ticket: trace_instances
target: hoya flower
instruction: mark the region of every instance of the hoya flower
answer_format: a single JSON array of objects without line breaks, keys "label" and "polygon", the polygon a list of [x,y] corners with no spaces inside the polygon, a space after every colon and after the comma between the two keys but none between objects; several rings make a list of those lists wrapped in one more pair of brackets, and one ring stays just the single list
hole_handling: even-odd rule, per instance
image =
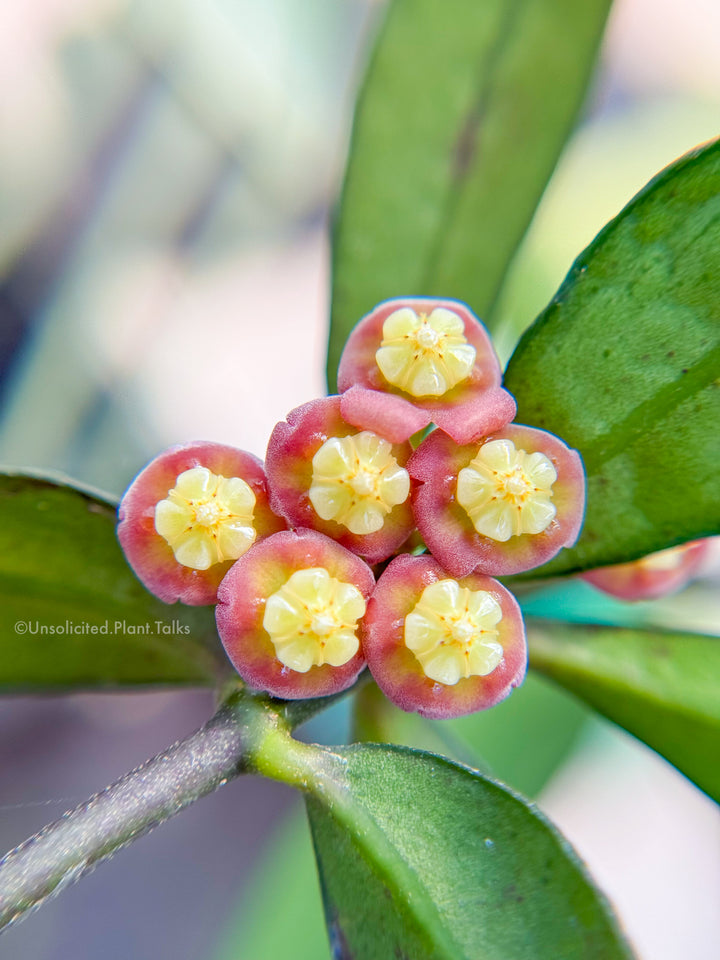
[{"label": "hoya flower", "polygon": [[216,616],[219,634],[229,658],[242,678],[251,685],[281,698],[294,699],[329,695],[344,690],[352,684],[365,664],[359,638],[359,625],[375,583],[372,571],[362,560],[324,535],[308,530],[279,532],[255,546],[232,567],[220,586]]},{"label": "hoya flower", "polygon": [[654,599],[675,592],[685,586],[697,572],[709,554],[711,547],[711,538],[687,543],[648,555],[635,561],[587,571],[581,577],[604,592],[621,599],[630,601]]},{"label": "hoya flower", "polygon": [[551,433],[513,423],[473,444],[457,446],[448,435],[437,429],[421,443],[407,466],[412,477],[421,482],[414,495],[415,523],[433,555],[453,576],[464,576],[474,570],[495,576],[508,575],[532,569],[550,560],[562,547],[574,544],[582,524],[585,500],[585,474],[580,456]]},{"label": "hoya flower", "polygon": [[407,538],[415,527],[410,501],[410,478],[405,466],[412,452],[409,443],[393,443],[370,430],[359,430],[342,418],[340,397],[334,396],[312,401],[292,411],[286,421],[276,425],[270,439],[266,456],[266,466],[273,509],[284,516],[291,526],[313,528],[331,537],[344,546],[373,563],[387,559]]},{"label": "hoya flower", "polygon": [[340,361],[338,379],[342,400],[342,415],[349,423],[376,432],[394,442],[401,442],[433,422],[460,443],[464,444],[501,428],[515,417],[516,405],[511,395],[501,387],[501,368],[486,330],[467,306],[458,301],[413,298],[384,301],[360,321],[349,337]]},{"label": "hoya flower", "polygon": [[167,603],[178,601],[191,605],[213,604],[216,599],[218,585],[231,565],[258,540],[285,528],[285,523],[271,511],[262,461],[250,454],[232,447],[210,442],[192,442],[169,449],[153,460],[135,479],[123,497],[119,509],[118,537],[130,565],[148,590]]},{"label": "hoya flower", "polygon": [[415,711],[431,719],[455,717],[493,706],[506,697],[524,679],[527,663],[527,651],[524,627],[519,607],[513,596],[497,581],[479,574],[453,579],[432,557],[403,555],[394,559],[381,576],[370,601],[363,625],[363,645],[369,668],[378,685],[393,703],[407,711]]}]

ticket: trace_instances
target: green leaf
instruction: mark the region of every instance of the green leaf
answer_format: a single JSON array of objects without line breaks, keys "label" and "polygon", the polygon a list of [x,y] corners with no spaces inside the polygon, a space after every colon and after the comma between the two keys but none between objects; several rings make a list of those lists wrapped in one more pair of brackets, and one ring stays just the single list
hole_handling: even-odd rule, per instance
[{"label": "green leaf", "polygon": [[217,639],[212,609],[166,605],[152,597],[139,583],[125,561],[115,535],[115,505],[94,492],[71,486],[69,481],[31,476],[1,475],[0,488],[0,692],[48,691],[70,688],[114,687],[149,684],[213,684],[223,668],[224,658]]},{"label": "green leaf", "polygon": [[358,103],[339,220],[335,236],[333,304],[328,363],[328,383],[334,391],[339,357],[350,330],[378,301],[402,295],[453,297],[466,301],[480,316],[490,309],[512,257],[524,233],[583,100],[611,0],[587,0],[582,5],[570,0],[449,0],[396,0],[390,5]]},{"label": "green leaf", "polygon": [[538,570],[541,575],[572,572],[634,559],[677,543],[720,532],[718,476],[720,469],[720,270],[720,140],[680,159],[656,177],[599,235],[575,263],[558,293],[518,345],[506,372],[506,386],[518,399],[518,421],[552,431],[581,452],[588,474],[588,503],[584,528],[577,545]]},{"label": "green leaf", "polygon": [[315,790],[308,802],[333,956],[361,960],[400,957],[416,960],[538,960],[541,956],[606,960],[631,956],[601,895],[594,889],[574,852],[536,809],[498,784],[438,756],[397,748],[363,745],[335,751],[338,764],[334,784]]},{"label": "green leaf", "polygon": [[530,666],[546,675],[659,752],[712,797],[720,800],[720,638],[686,633],[668,633],[589,626],[573,626],[529,621]]}]

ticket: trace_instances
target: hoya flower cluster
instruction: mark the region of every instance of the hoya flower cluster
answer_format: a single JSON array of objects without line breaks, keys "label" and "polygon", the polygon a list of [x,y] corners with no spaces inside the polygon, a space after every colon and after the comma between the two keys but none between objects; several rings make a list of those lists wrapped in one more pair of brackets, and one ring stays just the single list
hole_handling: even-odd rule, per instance
[{"label": "hoya flower cluster", "polygon": [[[543,563],[577,539],[584,511],[585,479],[579,455],[549,433],[513,423],[516,402],[502,387],[500,367],[486,330],[466,306],[456,301],[406,299],[383,302],[355,327],[339,364],[339,395],[312,401],[292,411],[272,432],[264,465],[249,454],[213,443],[193,443],[164,452],[137,477],[120,504],[119,539],[134,570],[149,589],[166,602],[215,604],[219,634],[230,659],[246,682],[285,699],[328,695],[350,687],[366,663],[378,684],[399,707],[433,717],[452,717],[496,704],[524,679],[527,655],[522,616],[513,595],[492,577],[518,573]],[[435,425],[415,449],[410,438]]]}]

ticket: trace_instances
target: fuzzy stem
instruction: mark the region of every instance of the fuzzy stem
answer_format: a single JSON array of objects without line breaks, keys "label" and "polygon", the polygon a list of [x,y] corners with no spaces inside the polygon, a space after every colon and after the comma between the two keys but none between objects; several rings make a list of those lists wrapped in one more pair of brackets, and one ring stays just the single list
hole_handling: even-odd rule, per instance
[{"label": "fuzzy stem", "polygon": [[241,693],[225,703],[208,723],[191,735],[126,775],[42,830],[5,856],[0,863],[0,930],[4,928],[93,869],[95,865],[240,773],[254,769],[254,760],[261,754],[264,742],[290,738],[276,714],[265,702]]}]

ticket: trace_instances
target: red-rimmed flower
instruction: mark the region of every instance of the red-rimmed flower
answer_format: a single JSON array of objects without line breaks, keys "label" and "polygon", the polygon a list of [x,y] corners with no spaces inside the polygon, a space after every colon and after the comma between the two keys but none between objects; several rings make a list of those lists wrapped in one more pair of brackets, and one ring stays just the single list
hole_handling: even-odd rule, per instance
[{"label": "red-rimmed flower", "polygon": [[328,695],[344,690],[353,683],[366,662],[358,639],[358,622],[365,615],[367,601],[375,585],[372,571],[362,560],[324,535],[309,530],[280,532],[258,544],[232,567],[220,586],[216,616],[219,634],[229,658],[242,678],[252,685],[279,697],[293,699]]},{"label": "red-rimmed flower", "polygon": [[500,365],[485,328],[467,306],[457,301],[420,298],[386,300],[360,321],[350,335],[340,361],[338,380],[344,419],[359,427],[374,431],[394,442],[402,442],[432,422],[463,444],[501,428],[515,417],[516,406],[512,396],[502,389]]},{"label": "red-rimmed flower", "polygon": [[414,557],[404,555],[394,559],[381,576],[368,606],[362,629],[362,638],[367,662],[375,681],[392,702],[404,710],[439,719],[459,716],[493,706],[506,697],[524,678],[527,662],[527,651],[524,627],[519,607],[513,596],[497,581],[477,573],[455,580],[434,560],[426,556]]},{"label": "red-rimmed flower", "polygon": [[161,454],[139,473],[123,497],[119,509],[118,537],[127,559],[137,576],[151,592],[167,603],[178,601],[191,605],[213,604],[216,599],[218,585],[230,567],[255,541],[285,528],[285,523],[270,510],[265,474],[261,461],[253,455],[226,445],[209,442],[193,442],[173,447]]},{"label": "red-rimmed flower", "polygon": [[711,547],[711,539],[704,539],[687,543],[648,555],[635,561],[587,571],[581,577],[604,592],[624,600],[633,601],[655,599],[679,590],[687,584],[697,572],[707,557]]},{"label": "red-rimmed flower", "polygon": [[436,430],[421,443],[407,466],[411,476],[420,482],[413,503],[417,526],[433,556],[454,576],[463,576],[474,570],[496,576],[519,573],[541,565],[576,540],[582,524],[585,500],[585,474],[580,456],[551,433],[513,423],[475,443],[458,447],[446,433]]},{"label": "red-rimmed flower", "polygon": [[410,503],[410,479],[405,466],[412,452],[409,443],[393,443],[369,430],[360,431],[342,417],[340,396],[333,396],[312,401],[292,411],[286,421],[275,425],[265,457],[272,507],[284,516],[292,526],[316,529],[374,564],[386,559],[406,540],[415,526]]}]

